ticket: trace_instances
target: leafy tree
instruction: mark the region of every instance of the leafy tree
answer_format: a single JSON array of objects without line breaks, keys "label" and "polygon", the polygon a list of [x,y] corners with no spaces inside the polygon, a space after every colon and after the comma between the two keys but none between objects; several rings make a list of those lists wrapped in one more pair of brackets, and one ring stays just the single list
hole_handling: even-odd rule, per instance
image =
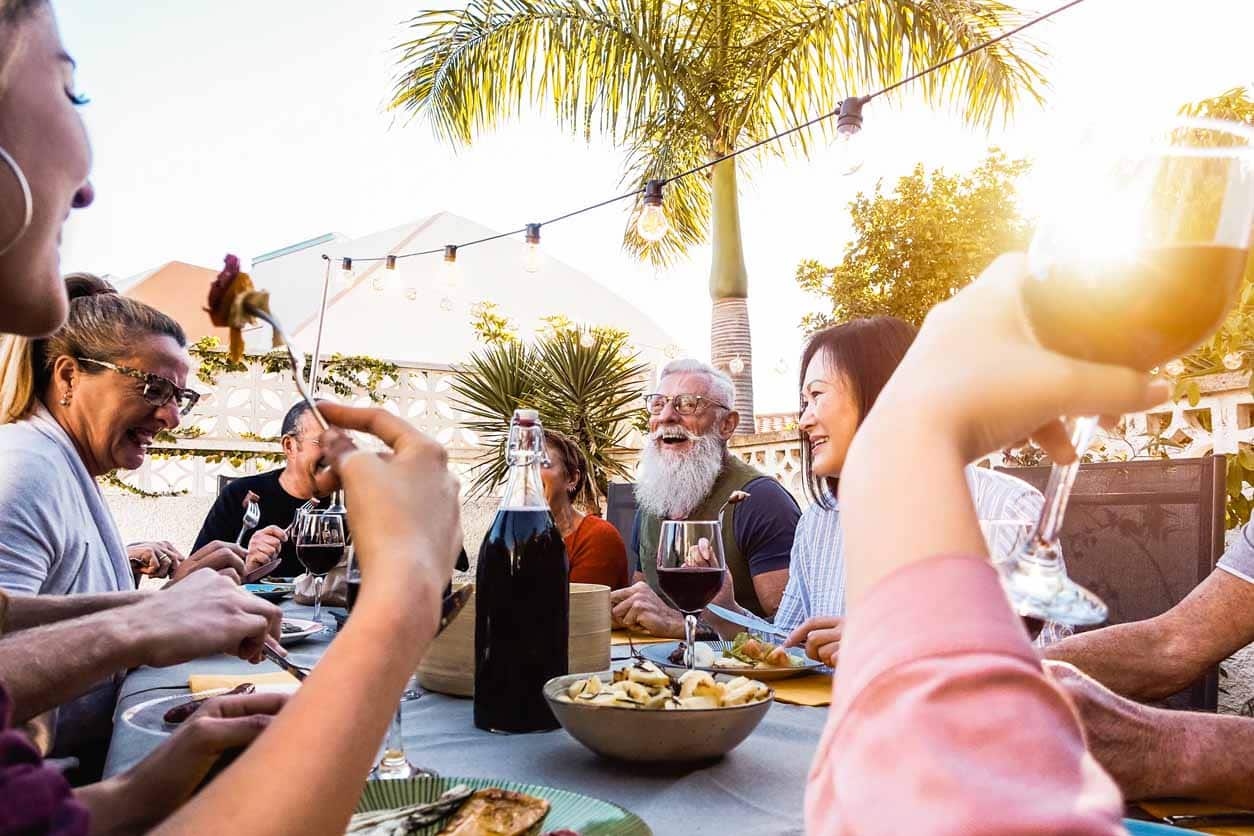
[{"label": "leafy tree", "polygon": [[801,325],[808,332],[849,319],[889,314],[919,325],[930,309],[970,282],[1001,252],[1026,247],[1031,232],[1016,203],[1016,182],[1030,166],[1025,160],[1010,160],[1002,151],[992,148],[989,155],[975,170],[957,175],[937,168],[928,174],[920,162],[909,175],[900,178],[890,194],[879,181],[871,195],[859,193],[849,206],[855,234],[840,264],[829,268],[809,259],[798,266],[795,280],[805,290],[831,299],[831,314],[807,314]]},{"label": "leafy tree", "polygon": [[[713,302],[711,358],[728,371],[734,356],[742,357],[743,370],[733,374],[742,426],[749,433],[754,424],[747,272],[743,258],[736,159],[723,159],[728,152],[838,107],[844,97],[868,91],[959,53],[1024,19],[1024,15],[1004,0],[878,0],[874,3],[841,0],[472,0],[466,6],[421,12],[408,23],[413,37],[402,43],[391,108],[426,115],[438,136],[464,145],[530,107],[544,108],[567,130],[589,139],[595,131],[628,151],[623,181],[632,187],[716,160],[705,176],[688,177],[667,187],[665,204],[672,230],[660,243],[648,244],[629,222],[623,238],[625,249],[656,264],[667,264],[709,237],[712,243],[710,294]],[[1006,40],[920,79],[911,89],[929,102],[955,104],[969,121],[982,124],[1009,113],[1021,95],[1040,100],[1039,50],[1029,39]],[[817,136],[804,130],[764,150],[780,155],[787,146],[806,155]],[[823,138],[831,137],[835,120],[825,120],[817,130]]]}]

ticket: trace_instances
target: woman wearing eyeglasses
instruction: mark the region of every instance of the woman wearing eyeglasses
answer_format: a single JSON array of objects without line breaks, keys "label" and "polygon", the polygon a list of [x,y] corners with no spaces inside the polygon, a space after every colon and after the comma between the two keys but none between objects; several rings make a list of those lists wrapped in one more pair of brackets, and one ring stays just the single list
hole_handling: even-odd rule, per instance
[{"label": "woman wearing eyeglasses", "polygon": [[[138,469],[159,431],[174,429],[198,397],[185,386],[190,364],[184,332],[177,322],[145,304],[118,295],[110,284],[90,275],[75,274],[65,280],[70,309],[66,322],[48,338],[34,339],[9,335],[0,340],[0,509],[0,590],[21,595],[100,593],[134,590],[135,582],[129,555],[94,479],[114,470]],[[74,749],[109,728],[114,696],[111,680],[62,711],[57,730],[58,748]],[[268,561],[269,554],[250,555],[230,544],[215,541],[183,560],[176,552],[167,573],[176,581],[205,566],[239,579],[248,564]]]}]

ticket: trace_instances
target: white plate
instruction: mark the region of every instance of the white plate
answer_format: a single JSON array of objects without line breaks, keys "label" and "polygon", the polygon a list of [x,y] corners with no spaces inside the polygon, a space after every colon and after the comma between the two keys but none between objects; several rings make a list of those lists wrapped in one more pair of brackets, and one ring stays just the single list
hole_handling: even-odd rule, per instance
[{"label": "white plate", "polygon": [[294,618],[284,618],[283,623],[301,627],[300,632],[283,632],[279,640],[281,645],[285,646],[303,641],[321,632],[325,629],[324,625],[309,620]]},{"label": "white plate", "polygon": [[[132,727],[147,733],[159,735],[169,735],[180,726],[165,723],[164,716],[167,711],[175,706],[192,698],[191,692],[185,689],[179,693],[169,696],[155,698],[131,707],[122,712],[120,720]],[[295,684],[256,685],[255,693],[294,693],[299,686]],[[209,697],[226,693],[229,689],[223,688],[205,692],[201,696]]]}]

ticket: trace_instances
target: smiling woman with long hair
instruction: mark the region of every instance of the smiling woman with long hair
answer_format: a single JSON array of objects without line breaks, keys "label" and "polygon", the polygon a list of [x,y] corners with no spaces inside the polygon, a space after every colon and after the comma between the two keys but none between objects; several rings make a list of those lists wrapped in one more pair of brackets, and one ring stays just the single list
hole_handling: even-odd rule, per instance
[{"label": "smiling woman with long hair", "polygon": [[[798,524],[791,560],[792,570],[774,623],[791,633],[787,644],[804,646],[809,656],[831,667],[838,656],[846,608],[844,542],[838,500],[839,479],[853,438],[914,341],[916,329],[900,319],[883,316],[851,321],[818,331],[809,339],[802,354],[800,388],[802,410],[799,421],[802,463],[806,489],[813,501]],[[966,473],[971,494],[981,519],[1035,519],[1042,502],[1041,494],[1023,481],[988,469],[968,467]],[[902,507],[901,514],[908,517],[910,509]]]}]

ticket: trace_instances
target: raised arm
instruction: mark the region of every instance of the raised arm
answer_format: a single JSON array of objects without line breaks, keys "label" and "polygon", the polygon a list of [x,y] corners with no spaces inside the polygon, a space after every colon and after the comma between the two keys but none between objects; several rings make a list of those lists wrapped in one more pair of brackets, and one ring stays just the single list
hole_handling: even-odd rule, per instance
[{"label": "raised arm", "polygon": [[1175,607],[1156,617],[1074,635],[1044,649],[1044,658],[1070,663],[1116,693],[1137,700],[1153,700],[1169,696],[1191,685],[1211,667],[1254,640],[1254,584],[1218,568]]},{"label": "raised arm", "polygon": [[[355,449],[344,433],[333,429],[322,434],[323,453],[344,485],[364,582],[352,617],[310,676],[265,733],[237,761],[156,832],[199,834],[215,832],[342,834],[405,684],[435,634],[442,594],[461,543],[456,481],[448,472],[445,451],[398,418],[380,410],[361,410],[321,403],[323,413],[334,425],[376,434],[394,449],[390,461]],[[319,488],[328,491],[336,486],[332,473],[319,476]],[[300,780],[274,781],[275,775],[300,775]],[[317,751],[311,753],[309,743],[317,740]],[[328,723],[327,717],[347,720]]]}]

